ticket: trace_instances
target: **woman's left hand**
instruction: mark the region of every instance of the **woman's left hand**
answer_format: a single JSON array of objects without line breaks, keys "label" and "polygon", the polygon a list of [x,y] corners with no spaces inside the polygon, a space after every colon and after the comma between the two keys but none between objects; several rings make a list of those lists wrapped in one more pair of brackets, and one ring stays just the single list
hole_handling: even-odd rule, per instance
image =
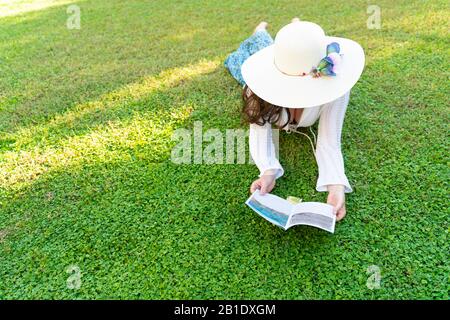
[{"label": "woman's left hand", "polygon": [[327,188],[329,193],[327,199],[327,203],[333,206],[334,207],[334,211],[336,215],[336,220],[339,221],[344,218],[346,214],[345,199],[345,189],[344,185],[328,185]]}]

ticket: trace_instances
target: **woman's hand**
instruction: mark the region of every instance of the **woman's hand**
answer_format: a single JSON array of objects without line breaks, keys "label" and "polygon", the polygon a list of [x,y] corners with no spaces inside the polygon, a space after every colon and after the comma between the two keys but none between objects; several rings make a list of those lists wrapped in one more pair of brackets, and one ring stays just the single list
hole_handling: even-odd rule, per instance
[{"label": "woman's hand", "polygon": [[258,179],[254,181],[251,185],[250,190],[251,193],[255,192],[258,188],[260,191],[261,195],[271,192],[275,185],[276,179],[275,180],[275,175],[271,174],[272,175],[263,175]]},{"label": "woman's hand", "polygon": [[345,189],[344,185],[328,185],[327,188],[329,193],[327,199],[327,203],[333,206],[334,207],[334,211],[336,215],[336,220],[338,221],[342,220],[345,216],[346,214],[345,199]]}]

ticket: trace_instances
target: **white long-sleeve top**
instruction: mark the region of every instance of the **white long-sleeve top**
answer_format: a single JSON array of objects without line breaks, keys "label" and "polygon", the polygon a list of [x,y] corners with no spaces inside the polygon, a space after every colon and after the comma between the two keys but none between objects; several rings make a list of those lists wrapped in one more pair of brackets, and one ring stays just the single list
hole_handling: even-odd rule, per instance
[{"label": "white long-sleeve top", "polygon": [[[319,118],[319,124],[317,142],[315,155],[318,167],[319,174],[316,186],[316,190],[320,192],[327,191],[327,185],[334,184],[340,184],[345,186],[345,193],[353,192],[345,173],[344,164],[341,148],[341,133],[346,110],[349,100],[350,91],[345,94],[345,95],[329,103],[319,106],[304,109],[300,120],[297,127],[307,127],[313,125]],[[271,124],[267,123],[262,126],[255,124],[250,124],[249,142],[250,152],[252,157],[260,172],[260,177],[265,173],[275,174],[276,178],[280,177],[284,174],[284,170],[276,156],[275,151],[275,147],[272,138]],[[280,123],[284,124],[287,120],[287,110],[280,117]],[[288,129],[287,125],[284,129]]]}]

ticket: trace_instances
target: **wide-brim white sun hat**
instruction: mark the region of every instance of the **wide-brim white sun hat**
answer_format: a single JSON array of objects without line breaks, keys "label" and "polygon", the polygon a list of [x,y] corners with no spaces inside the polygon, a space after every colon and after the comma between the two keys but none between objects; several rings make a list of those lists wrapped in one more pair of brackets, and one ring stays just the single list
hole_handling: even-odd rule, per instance
[{"label": "wide-brim white sun hat", "polygon": [[[273,44],[257,52],[248,58],[242,66],[241,73],[248,87],[260,98],[274,105],[291,108],[308,108],[325,104],[342,96],[354,86],[360,77],[364,68],[365,60],[364,51],[358,43],[349,39],[337,37],[326,36],[322,28],[314,23],[303,21],[296,21],[285,26],[277,34]],[[332,75],[319,74],[312,72],[327,55],[327,46],[332,43],[337,43],[339,48],[338,53],[333,53],[333,60],[337,64],[328,66],[333,69]]]}]

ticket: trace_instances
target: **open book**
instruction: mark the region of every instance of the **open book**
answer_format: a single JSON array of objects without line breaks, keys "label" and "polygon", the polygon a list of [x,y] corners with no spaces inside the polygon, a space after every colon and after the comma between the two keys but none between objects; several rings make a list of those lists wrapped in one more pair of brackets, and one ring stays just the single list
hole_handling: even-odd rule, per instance
[{"label": "open book", "polygon": [[248,206],[261,216],[270,222],[286,230],[295,225],[307,225],[315,227],[334,233],[336,217],[333,211],[333,207],[328,204],[317,202],[301,202],[297,204],[293,204],[286,200],[274,195],[270,194],[261,195],[257,189],[246,202]]}]

